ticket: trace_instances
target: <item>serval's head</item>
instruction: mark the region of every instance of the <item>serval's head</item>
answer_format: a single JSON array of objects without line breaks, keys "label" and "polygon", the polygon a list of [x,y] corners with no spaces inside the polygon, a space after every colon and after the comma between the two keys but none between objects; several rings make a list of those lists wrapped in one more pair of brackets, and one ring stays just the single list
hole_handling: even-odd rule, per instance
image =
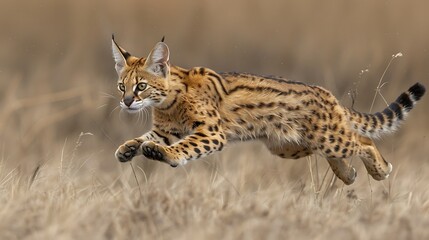
[{"label": "serval's head", "polygon": [[163,102],[167,97],[168,87],[168,79],[170,74],[169,55],[169,50],[167,45],[162,41],[157,43],[150,53],[147,58],[140,58],[133,56],[128,52],[117,44],[112,35],[112,49],[115,62],[115,68],[119,77],[118,82],[118,88],[122,95],[120,106],[130,112],[137,112],[149,106],[161,106]]}]

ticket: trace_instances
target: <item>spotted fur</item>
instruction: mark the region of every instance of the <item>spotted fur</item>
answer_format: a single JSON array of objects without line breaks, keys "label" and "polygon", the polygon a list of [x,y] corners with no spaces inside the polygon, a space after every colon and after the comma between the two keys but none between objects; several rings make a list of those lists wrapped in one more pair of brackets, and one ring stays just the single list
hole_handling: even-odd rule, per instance
[{"label": "spotted fur", "polygon": [[283,158],[297,159],[313,154],[319,154],[326,158],[334,173],[346,184],[354,183],[357,171],[345,160],[352,156],[360,156],[369,174],[376,180],[386,179],[392,170],[391,164],[384,160],[371,139],[396,129],[416,103],[424,95],[425,89],[419,82],[402,94],[387,108],[381,112],[370,114],[360,113],[341,106],[336,98],[328,91],[320,87],[273,77],[266,77],[242,73],[217,73],[209,68],[197,67],[188,70],[169,64],[169,50],[166,44],[161,42],[156,45],[147,58],[137,58],[127,52],[112,39],[113,52],[119,77],[118,87],[122,94],[121,106],[132,112],[151,106],[153,110],[153,129],[145,134],[121,145],[116,152],[116,157],[122,162],[130,161],[134,157],[138,155],[167,163],[174,167],[204,157],[222,149],[228,143],[237,141],[262,140],[272,153]]}]

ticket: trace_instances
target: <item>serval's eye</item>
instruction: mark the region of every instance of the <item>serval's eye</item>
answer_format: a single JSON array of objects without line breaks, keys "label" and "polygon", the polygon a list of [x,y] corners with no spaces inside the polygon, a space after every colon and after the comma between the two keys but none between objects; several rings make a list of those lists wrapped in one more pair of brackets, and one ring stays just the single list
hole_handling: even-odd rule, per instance
[{"label": "serval's eye", "polygon": [[122,83],[118,83],[118,89],[123,92],[125,92],[125,85]]},{"label": "serval's eye", "polygon": [[142,82],[138,84],[136,88],[138,91],[142,91],[146,89],[147,85],[147,84]]}]

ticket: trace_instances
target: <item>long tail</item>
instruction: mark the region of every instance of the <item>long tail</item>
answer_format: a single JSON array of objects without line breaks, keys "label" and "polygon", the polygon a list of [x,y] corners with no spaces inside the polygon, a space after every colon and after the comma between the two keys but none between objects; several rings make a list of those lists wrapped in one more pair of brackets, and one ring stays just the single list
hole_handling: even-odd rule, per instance
[{"label": "long tail", "polygon": [[425,88],[421,83],[416,83],[405,92],[400,95],[397,99],[381,112],[379,112],[372,114],[361,113],[348,109],[349,115],[349,120],[353,129],[362,135],[372,138],[377,138],[384,134],[392,133],[397,129],[405,119],[410,111],[426,92]]}]

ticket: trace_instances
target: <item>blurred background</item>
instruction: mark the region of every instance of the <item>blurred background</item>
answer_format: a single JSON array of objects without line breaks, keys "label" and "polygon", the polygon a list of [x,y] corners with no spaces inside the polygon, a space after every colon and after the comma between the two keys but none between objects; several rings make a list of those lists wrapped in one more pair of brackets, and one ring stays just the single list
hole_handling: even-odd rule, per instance
[{"label": "blurred background", "polygon": [[[0,4],[0,155],[5,166],[27,170],[53,162],[58,163],[67,158],[69,163],[81,166],[82,172],[109,173],[119,167],[113,155],[119,144],[148,130],[151,122],[118,110],[119,96],[116,85],[117,78],[111,54],[111,34],[114,33],[119,44],[136,56],[146,56],[154,45],[164,36],[170,48],[172,64],[187,68],[204,65],[218,71],[239,71],[267,75],[278,75],[293,80],[322,86],[332,91],[344,105],[351,107],[350,91],[356,93],[354,108],[368,113],[379,81],[393,55],[400,52],[404,55],[393,60],[383,79],[382,95],[389,102],[417,81],[429,86],[429,24],[427,12],[429,5],[428,1],[374,0],[328,1],[239,0],[233,1],[186,0],[178,1],[133,0],[115,1],[54,0],[22,1],[3,0]],[[425,96],[404,125],[394,136],[385,138],[378,142],[386,158],[398,166],[412,163],[418,173],[420,164],[428,165],[428,116],[429,98]],[[290,178],[299,178],[300,171],[308,171],[306,162],[280,160],[271,155],[259,143],[234,145],[212,159],[244,157],[247,163],[258,164],[258,158],[267,159],[273,166],[290,163]],[[145,163],[145,169],[167,169],[159,163]],[[386,106],[379,95],[373,109],[378,110]]]}]

